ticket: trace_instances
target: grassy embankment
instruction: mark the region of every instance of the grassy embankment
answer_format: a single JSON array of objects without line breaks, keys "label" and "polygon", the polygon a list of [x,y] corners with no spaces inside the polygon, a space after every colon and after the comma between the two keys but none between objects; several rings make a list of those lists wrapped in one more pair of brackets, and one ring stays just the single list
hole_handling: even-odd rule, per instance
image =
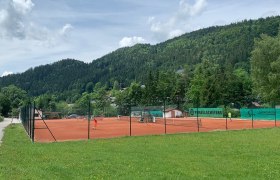
[{"label": "grassy embankment", "polygon": [[21,125],[13,125],[6,129],[3,143],[0,147],[0,179],[121,179],[199,179],[203,178],[218,179],[222,178],[243,179],[280,179],[280,128],[251,130],[185,134],[120,138],[70,142],[44,144],[38,143],[31,143],[27,137]]}]

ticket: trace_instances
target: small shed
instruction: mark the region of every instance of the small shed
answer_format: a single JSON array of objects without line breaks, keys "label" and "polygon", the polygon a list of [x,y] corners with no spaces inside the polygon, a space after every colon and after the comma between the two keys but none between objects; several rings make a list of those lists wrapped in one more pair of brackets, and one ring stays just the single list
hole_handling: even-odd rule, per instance
[{"label": "small shed", "polygon": [[164,113],[166,118],[172,118],[183,117],[183,112],[181,110],[174,108],[169,108],[167,109],[166,109]]}]

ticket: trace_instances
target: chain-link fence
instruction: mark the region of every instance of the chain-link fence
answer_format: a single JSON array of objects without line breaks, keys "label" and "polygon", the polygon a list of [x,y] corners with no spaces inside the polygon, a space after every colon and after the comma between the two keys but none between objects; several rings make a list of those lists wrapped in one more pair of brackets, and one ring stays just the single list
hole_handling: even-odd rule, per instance
[{"label": "chain-link fence", "polygon": [[30,103],[26,105],[22,107],[21,106],[20,113],[20,119],[23,126],[27,134],[32,141],[34,141],[34,137],[35,133],[34,134],[35,120],[35,105]]},{"label": "chain-link fence", "polygon": [[[23,125],[31,139],[40,142],[46,142],[76,140],[102,138],[109,138],[125,136],[136,136],[149,135],[172,134],[179,133],[200,132],[217,131],[259,128],[270,128],[279,126],[280,110],[272,108],[260,109],[244,109],[212,108],[193,107],[184,110],[177,108],[177,106],[166,100],[160,102],[155,106],[146,106],[134,103],[127,103],[119,107],[118,115],[104,117],[102,111],[99,115],[94,115],[94,107],[90,101],[82,108],[72,108],[67,114],[59,112],[51,112],[37,109],[33,103],[21,108],[21,119]],[[239,113],[240,117],[236,117]]]}]

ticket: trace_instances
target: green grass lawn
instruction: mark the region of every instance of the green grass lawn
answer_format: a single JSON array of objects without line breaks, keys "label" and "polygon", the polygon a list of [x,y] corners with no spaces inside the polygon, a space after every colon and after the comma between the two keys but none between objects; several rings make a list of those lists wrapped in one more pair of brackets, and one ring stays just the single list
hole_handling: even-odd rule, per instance
[{"label": "green grass lawn", "polygon": [[0,179],[280,179],[280,128],[256,130],[233,131],[169,135],[137,137],[130,137],[110,139],[43,144],[39,143],[31,143],[27,137],[21,125],[14,125],[6,129],[3,143],[0,147]]}]

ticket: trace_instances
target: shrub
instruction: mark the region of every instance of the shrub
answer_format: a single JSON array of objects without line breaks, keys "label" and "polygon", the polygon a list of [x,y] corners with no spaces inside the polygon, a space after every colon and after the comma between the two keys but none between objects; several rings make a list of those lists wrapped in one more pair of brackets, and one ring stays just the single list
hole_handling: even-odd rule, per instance
[{"label": "shrub", "polygon": [[228,112],[232,113],[231,114],[231,117],[234,118],[239,118],[240,116],[240,110],[239,109],[229,108],[227,107],[225,111],[224,112],[224,117],[228,116]]},{"label": "shrub", "polygon": [[0,116],[0,122],[4,121],[4,117],[2,116]]}]

